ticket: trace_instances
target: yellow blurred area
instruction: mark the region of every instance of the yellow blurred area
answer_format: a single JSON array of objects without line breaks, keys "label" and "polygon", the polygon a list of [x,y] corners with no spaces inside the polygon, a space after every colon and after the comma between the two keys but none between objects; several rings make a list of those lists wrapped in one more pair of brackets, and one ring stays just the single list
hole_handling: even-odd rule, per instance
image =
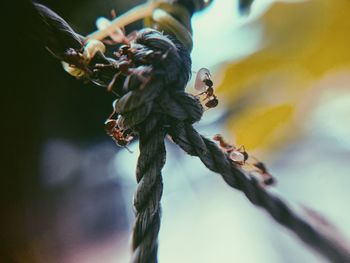
[{"label": "yellow blurred area", "polygon": [[[269,142],[266,142],[267,136],[274,133],[279,128],[283,126],[291,119],[294,109],[293,105],[285,104],[286,105],[281,105],[269,107],[258,108],[254,110],[245,112],[238,117],[233,119],[229,125],[232,129],[236,131],[236,142],[239,144],[244,144],[246,149],[254,149],[254,147],[259,146],[264,147]],[[258,133],[255,131],[259,131]]]},{"label": "yellow blurred area", "polygon": [[219,71],[224,72],[222,82],[217,86],[217,91],[222,102],[231,108],[231,118],[227,126],[238,144],[244,144],[246,148],[252,150],[267,149],[273,147],[286,140],[296,133],[296,128],[305,118],[296,117],[295,113],[300,111],[300,106],[304,112],[302,117],[306,117],[308,109],[305,105],[313,105],[312,101],[317,97],[318,92],[309,92],[313,89],[317,89],[317,84],[330,72],[345,70],[350,68],[350,0],[311,0],[293,2],[281,1],[273,3],[268,10],[257,19],[249,22],[247,26],[263,25],[261,49],[254,53],[238,61],[231,62]]}]

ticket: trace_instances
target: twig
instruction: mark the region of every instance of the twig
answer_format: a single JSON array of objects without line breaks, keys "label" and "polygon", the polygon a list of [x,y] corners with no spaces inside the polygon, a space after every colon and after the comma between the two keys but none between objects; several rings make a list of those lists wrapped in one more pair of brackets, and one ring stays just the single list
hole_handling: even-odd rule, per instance
[{"label": "twig", "polygon": [[151,15],[154,9],[157,5],[155,1],[150,1],[143,4],[142,4],[131,9],[127,12],[120,16],[113,19],[107,27],[101,30],[98,30],[88,35],[87,36],[88,39],[92,39],[101,40],[107,37],[110,33],[112,31],[116,28],[121,28],[136,21],[144,18]]}]

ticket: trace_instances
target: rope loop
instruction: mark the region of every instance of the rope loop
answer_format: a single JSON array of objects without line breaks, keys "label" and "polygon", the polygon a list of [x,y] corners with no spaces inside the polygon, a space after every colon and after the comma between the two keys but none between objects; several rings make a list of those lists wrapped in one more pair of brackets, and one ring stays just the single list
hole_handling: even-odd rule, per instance
[{"label": "rope loop", "polygon": [[[114,106],[115,112],[120,115],[123,121],[123,127],[137,130],[137,126],[147,119],[150,114],[157,113],[162,113],[166,118],[170,118],[193,123],[200,120],[203,113],[203,108],[198,99],[192,95],[185,92],[185,87],[190,77],[191,62],[189,53],[185,47],[174,39],[159,32],[153,29],[148,28],[138,32],[135,38],[130,44],[130,53],[128,53],[127,58],[123,55],[117,60],[117,64],[128,58],[129,67],[125,79],[122,92],[119,90],[120,97],[115,101]],[[153,57],[150,54],[158,54]]]}]

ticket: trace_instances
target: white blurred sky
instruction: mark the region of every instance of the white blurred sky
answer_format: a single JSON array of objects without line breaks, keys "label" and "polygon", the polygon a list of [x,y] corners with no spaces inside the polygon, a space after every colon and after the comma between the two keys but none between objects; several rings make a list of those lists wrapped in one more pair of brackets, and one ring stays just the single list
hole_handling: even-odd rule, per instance
[{"label": "white blurred sky", "polygon": [[274,0],[257,0],[252,7],[251,12],[248,16],[243,16],[238,13],[237,4],[237,0],[220,0],[218,1],[213,1],[212,5],[202,12],[194,15],[192,20],[194,48],[192,52],[193,66],[194,71],[202,67],[210,68],[225,61],[230,61],[241,58],[256,51],[260,45],[261,35],[262,31],[260,27],[255,25],[254,27],[249,26],[249,22],[258,18]]}]

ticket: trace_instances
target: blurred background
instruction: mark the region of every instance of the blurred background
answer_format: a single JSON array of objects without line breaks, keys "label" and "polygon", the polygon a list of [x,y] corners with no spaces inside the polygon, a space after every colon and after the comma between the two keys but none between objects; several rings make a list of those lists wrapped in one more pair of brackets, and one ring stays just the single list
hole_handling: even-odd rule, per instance
[{"label": "blurred background", "polygon": [[[350,0],[279,0],[255,0],[248,15],[239,14],[236,0],[215,0],[206,10],[194,16],[192,22],[194,34],[193,72],[205,66],[211,71],[219,104],[217,108],[206,111],[203,120],[195,126],[203,134],[209,137],[221,132],[230,142],[244,146],[249,153],[264,161],[279,183],[271,190],[296,207],[305,206],[313,208],[332,222],[346,237],[350,237],[349,185],[350,181],[350,126],[347,119],[350,114]],[[1,262],[110,263],[128,262],[130,255],[130,237],[133,221],[132,197],[136,188],[135,169],[138,152],[137,141],[131,145],[132,154],[118,147],[105,134],[103,124],[112,109],[113,96],[100,87],[78,81],[63,71],[60,63],[32,39],[15,40],[21,65],[15,60],[17,71],[12,70],[10,90],[4,92],[3,105],[6,123],[3,128],[8,134],[2,138],[6,154],[3,158],[1,236]],[[159,243],[159,261],[167,263],[184,262],[247,262],[251,263],[306,262],[327,262],[308,248],[291,233],[275,223],[265,212],[252,206],[241,193],[229,188],[218,175],[208,172],[196,158],[187,156],[171,143],[167,141],[167,162],[163,173],[164,179],[163,212]],[[75,31],[85,35],[95,30],[95,19],[100,16],[110,17],[110,10],[115,9],[119,15],[142,1],[95,0],[55,1],[40,1],[55,11],[70,23]],[[25,30],[26,17],[20,15],[15,18],[23,23],[17,30]],[[142,27],[139,22],[125,28],[129,31]],[[188,86],[188,91],[194,93],[192,80]]]}]

